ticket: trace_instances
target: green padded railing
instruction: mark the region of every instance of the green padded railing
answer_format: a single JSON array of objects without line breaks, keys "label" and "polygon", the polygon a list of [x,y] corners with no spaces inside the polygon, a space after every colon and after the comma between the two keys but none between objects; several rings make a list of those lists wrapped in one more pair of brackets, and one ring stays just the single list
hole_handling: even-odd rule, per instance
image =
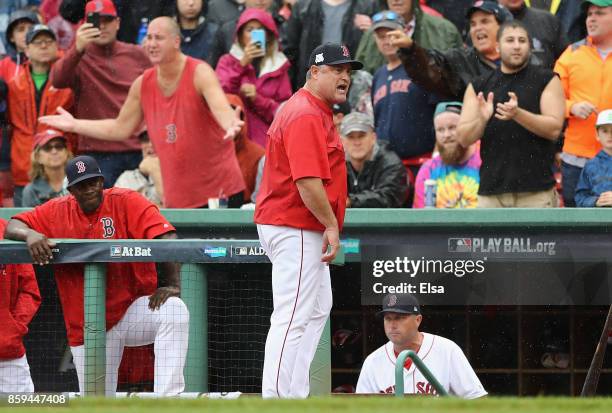
[{"label": "green padded railing", "polygon": [[404,397],[404,365],[407,358],[411,358],[415,366],[423,375],[428,382],[435,388],[438,395],[441,396],[448,396],[447,392],[433,374],[414,351],[410,350],[404,350],[398,355],[395,366],[395,397]]}]

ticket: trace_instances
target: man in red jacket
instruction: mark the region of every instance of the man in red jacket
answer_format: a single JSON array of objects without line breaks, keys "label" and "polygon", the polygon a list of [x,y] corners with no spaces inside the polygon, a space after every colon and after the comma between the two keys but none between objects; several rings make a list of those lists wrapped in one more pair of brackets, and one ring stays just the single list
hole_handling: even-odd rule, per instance
[{"label": "man in red jacket", "polygon": [[[34,392],[34,387],[32,381],[23,343],[23,337],[28,331],[28,325],[36,313],[40,305],[41,299],[34,271],[31,264],[12,264],[6,265],[0,264],[0,323],[3,327],[0,336],[0,393],[11,392]],[[2,239],[7,222],[0,218],[0,239]]]},{"label": "man in red jacket", "polygon": [[28,57],[28,61],[23,67],[27,70],[22,70],[8,82],[8,119],[12,128],[11,139],[11,168],[13,180],[15,186],[14,199],[14,204],[17,208],[22,206],[22,193],[25,186],[30,182],[29,175],[34,135],[45,130],[46,126],[38,122],[38,116],[55,113],[58,107],[63,107],[71,111],[73,103],[73,95],[70,89],[55,89],[48,80],[51,66],[58,58],[56,35],[47,25],[38,24],[31,27],[26,36],[26,47],[25,52]]},{"label": "man in red jacket", "polygon": [[[75,115],[80,118],[93,119],[103,119],[116,117],[128,95],[131,83],[152,65],[141,47],[116,40],[120,25],[116,8],[111,0],[88,1],[85,10],[86,17],[89,13],[99,13],[99,28],[90,23],[83,23],[77,30],[75,43],[53,67],[51,74],[52,85],[56,88],[71,88],[75,95]],[[137,169],[142,159],[138,134],[139,130],[135,130],[124,142],[104,142],[93,139],[86,133],[79,134],[78,152],[95,158],[103,171],[105,188],[110,188],[123,171]]]}]

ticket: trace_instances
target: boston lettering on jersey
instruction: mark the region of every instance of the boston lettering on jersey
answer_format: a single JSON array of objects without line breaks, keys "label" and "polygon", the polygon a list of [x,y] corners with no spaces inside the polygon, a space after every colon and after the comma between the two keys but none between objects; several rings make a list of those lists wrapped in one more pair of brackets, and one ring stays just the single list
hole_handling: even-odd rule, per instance
[{"label": "boston lettering on jersey", "polygon": [[[427,382],[420,381],[416,383],[416,394],[422,394],[437,395],[437,391],[435,390],[434,386]],[[392,385],[381,391],[378,393],[385,394],[391,394],[395,393],[395,385]]]},{"label": "boston lettering on jersey", "polygon": [[396,79],[391,82],[388,89],[386,84],[384,84],[379,87],[374,94],[373,103],[375,105],[383,98],[387,96],[389,88],[391,94],[398,93],[408,93],[410,84],[412,83],[410,79]]}]

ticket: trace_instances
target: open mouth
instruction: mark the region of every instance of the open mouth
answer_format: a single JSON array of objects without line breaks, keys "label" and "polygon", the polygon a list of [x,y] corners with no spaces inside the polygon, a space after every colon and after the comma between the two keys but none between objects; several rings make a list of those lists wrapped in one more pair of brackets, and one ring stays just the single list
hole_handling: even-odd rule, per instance
[{"label": "open mouth", "polygon": [[482,41],[488,39],[488,35],[487,37],[486,33],[477,33],[475,37],[477,41]]},{"label": "open mouth", "polygon": [[344,85],[338,85],[336,89],[338,92],[343,93],[343,94],[347,92],[348,88],[348,85]]}]

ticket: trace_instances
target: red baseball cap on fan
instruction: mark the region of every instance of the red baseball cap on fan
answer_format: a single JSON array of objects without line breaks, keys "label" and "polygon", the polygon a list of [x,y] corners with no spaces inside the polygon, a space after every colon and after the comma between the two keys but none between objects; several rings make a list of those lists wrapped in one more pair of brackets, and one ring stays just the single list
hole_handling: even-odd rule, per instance
[{"label": "red baseball cap on fan", "polygon": [[114,3],[110,0],[92,0],[87,3],[85,9],[85,15],[88,15],[89,13],[96,12],[103,16],[113,17],[117,17],[117,12]]},{"label": "red baseball cap on fan", "polygon": [[60,138],[67,142],[67,138],[64,136],[63,132],[51,129],[44,130],[46,131],[38,133],[34,136],[33,143],[33,150],[37,147],[41,147],[53,139]]}]

